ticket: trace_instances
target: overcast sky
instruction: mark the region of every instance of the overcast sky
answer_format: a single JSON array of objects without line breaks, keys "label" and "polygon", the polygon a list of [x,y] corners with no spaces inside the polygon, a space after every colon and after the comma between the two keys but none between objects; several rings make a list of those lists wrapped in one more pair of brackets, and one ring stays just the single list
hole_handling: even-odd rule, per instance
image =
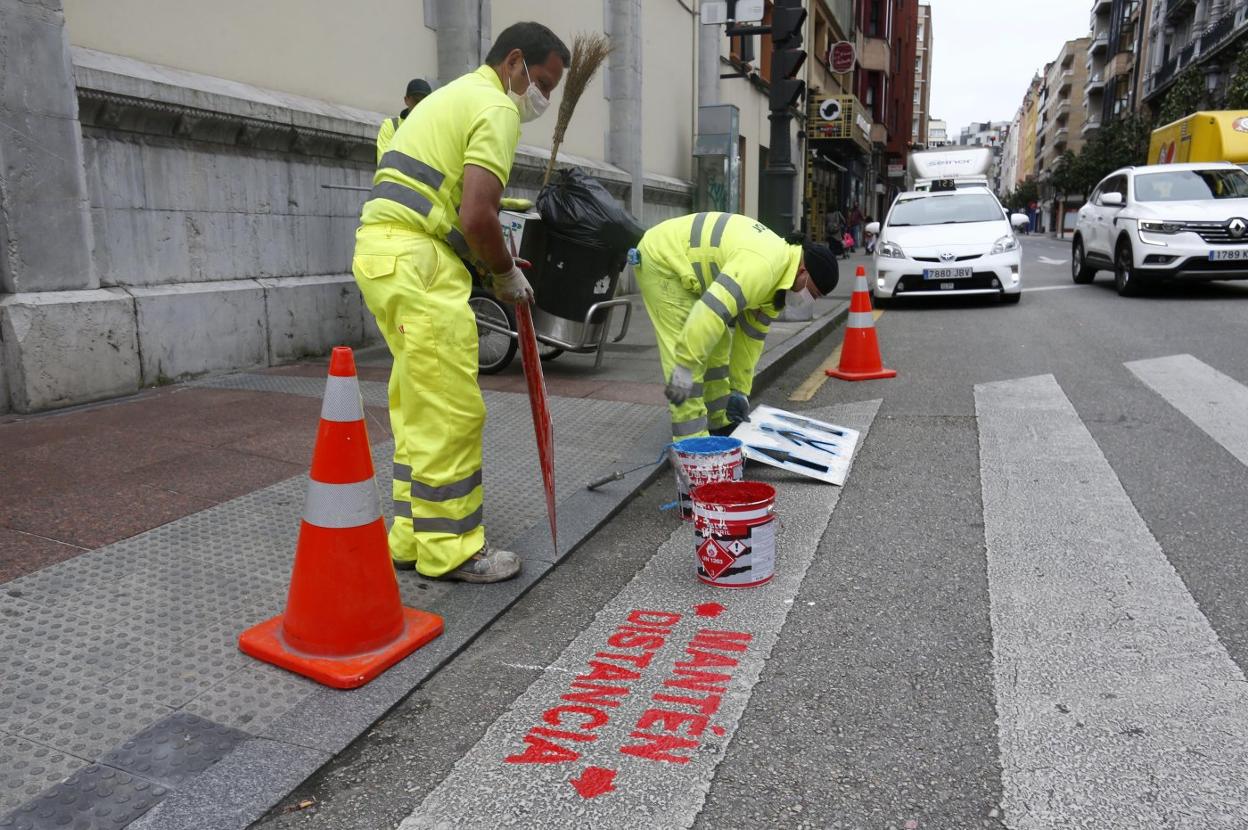
[{"label": "overcast sky", "polygon": [[1020,104],[1032,76],[1057,56],[1065,41],[1088,35],[1092,0],[926,0],[933,10],[933,74],[930,104],[932,117],[946,120],[951,141],[969,123],[979,121],[1010,121]]}]

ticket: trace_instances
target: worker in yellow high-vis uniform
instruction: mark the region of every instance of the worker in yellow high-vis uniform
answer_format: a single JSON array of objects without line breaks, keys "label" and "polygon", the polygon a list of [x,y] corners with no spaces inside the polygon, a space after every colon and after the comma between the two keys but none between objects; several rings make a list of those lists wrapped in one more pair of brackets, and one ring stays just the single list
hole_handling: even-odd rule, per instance
[{"label": "worker in yellow high-vis uniform", "polygon": [[388,118],[381,123],[376,140],[377,154],[377,161],[379,165],[384,154],[389,149],[394,136],[399,126],[408,116],[413,108],[432,92],[430,85],[425,80],[417,78],[409,81],[404,99],[405,107],[398,116]]},{"label": "worker in yellow high-vis uniform", "polygon": [[838,283],[836,255],[824,244],[790,244],[753,218],[729,213],[704,212],[670,219],[651,228],[639,242],[636,276],[645,305],[654,326],[670,408],[673,440],[727,432],[747,418],[755,368],[763,351],[766,334],[783,307],[797,307],[829,293]]},{"label": "worker in yellow high-vis uniform", "polygon": [[467,302],[473,285],[460,256],[470,257],[488,270],[494,295],[507,302],[530,302],[533,291],[505,245],[497,212],[520,135],[520,123],[541,115],[571,58],[567,47],[548,28],[536,23],[518,23],[503,31],[487,55],[485,65],[435,91],[401,123],[378,168],[370,198],[364,205],[353,260],[354,276],[394,358],[389,405],[395,448],[393,493],[396,515],[388,537],[395,567],[414,568],[425,576],[488,583],[514,576],[522,567],[516,554],[488,547],[482,519],[482,432],[486,411],[477,381],[478,347],[476,320]]}]

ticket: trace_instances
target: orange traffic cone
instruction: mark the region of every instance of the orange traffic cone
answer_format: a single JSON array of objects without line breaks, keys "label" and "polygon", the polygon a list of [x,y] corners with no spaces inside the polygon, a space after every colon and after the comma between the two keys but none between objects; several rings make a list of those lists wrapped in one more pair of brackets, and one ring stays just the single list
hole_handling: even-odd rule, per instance
[{"label": "orange traffic cone", "polygon": [[443,633],[442,617],[402,606],[377,493],[361,397],[352,350],[343,346],[333,350],[285,613],[244,631],[238,639],[242,652],[335,688],[349,689],[362,686],[404,657]]},{"label": "orange traffic cone", "polygon": [[883,368],[875,327],[869,291],[864,266],[857,266],[856,283],[851,302],[839,367],[825,371],[828,376],[850,381],[891,378],[897,376],[897,371]]}]

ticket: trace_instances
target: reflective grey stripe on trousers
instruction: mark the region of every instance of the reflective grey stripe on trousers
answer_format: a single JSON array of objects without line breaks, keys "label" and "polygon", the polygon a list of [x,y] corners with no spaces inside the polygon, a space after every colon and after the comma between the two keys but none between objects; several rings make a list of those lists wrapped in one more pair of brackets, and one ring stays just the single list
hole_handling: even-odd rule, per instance
[{"label": "reflective grey stripe on trousers", "polygon": [[445,177],[443,173],[420,160],[394,149],[384,153],[378,166],[380,168],[391,168],[428,186],[435,191],[440,189]]},{"label": "reflective grey stripe on trousers", "polygon": [[335,529],[352,528],[366,525],[380,517],[380,503],[374,479],[348,484],[330,484],[309,480],[302,519],[308,523],[318,527]]},{"label": "reflective grey stripe on trousers", "polygon": [[406,207],[423,216],[427,216],[432,209],[432,204],[430,200],[416,190],[396,182],[384,181],[374,185],[370,195],[370,199],[384,199],[393,201]]},{"label": "reflective grey stripe on trousers", "polygon": [[696,248],[701,246],[701,238],[705,224],[709,214],[704,212],[696,215],[692,226],[689,244],[691,248]]},{"label": "reflective grey stripe on trousers", "polygon": [[708,382],[727,379],[731,369],[727,366],[708,368],[704,374],[704,381]]},{"label": "reflective grey stripe on trousers", "polygon": [[688,421],[672,423],[672,433],[673,437],[683,437],[700,433],[707,430],[707,421],[706,417],[700,417]]},{"label": "reflective grey stripe on trousers", "polygon": [[397,481],[402,481],[406,483],[410,483],[412,476],[412,467],[394,461],[392,469],[392,478]]},{"label": "reflective grey stripe on trousers", "polygon": [[466,240],[462,233],[457,228],[451,228],[446,237],[446,242],[457,254],[463,258],[471,258],[471,252]]},{"label": "reflective grey stripe on trousers", "polygon": [[482,472],[479,470],[459,481],[441,486],[431,486],[415,480],[411,482],[411,498],[429,502],[441,502],[463,497],[469,495],[475,489],[482,484]]},{"label": "reflective grey stripe on trousers", "polygon": [[708,412],[716,412],[726,410],[730,395],[726,395],[706,403],[706,405]]},{"label": "reflective grey stripe on trousers", "polygon": [[412,518],[412,525],[414,533],[443,533],[459,535],[465,534],[482,525],[483,507],[478,507],[473,513],[463,519],[431,518]]},{"label": "reflective grey stripe on trousers", "polygon": [[710,242],[710,247],[718,247],[721,243],[725,228],[732,215],[728,213],[722,213],[717,219],[712,231]]}]

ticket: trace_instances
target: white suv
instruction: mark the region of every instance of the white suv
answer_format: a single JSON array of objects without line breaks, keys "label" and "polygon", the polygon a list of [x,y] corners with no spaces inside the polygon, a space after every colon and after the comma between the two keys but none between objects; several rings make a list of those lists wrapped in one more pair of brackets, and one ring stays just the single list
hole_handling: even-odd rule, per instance
[{"label": "white suv", "polygon": [[1224,280],[1248,278],[1248,172],[1228,162],[1215,163],[1166,164],[1119,169],[1102,180],[1079,211],[1072,244],[1072,276],[1076,283],[1090,283],[1098,270],[1113,270],[1118,294],[1132,296],[1164,279]]}]

